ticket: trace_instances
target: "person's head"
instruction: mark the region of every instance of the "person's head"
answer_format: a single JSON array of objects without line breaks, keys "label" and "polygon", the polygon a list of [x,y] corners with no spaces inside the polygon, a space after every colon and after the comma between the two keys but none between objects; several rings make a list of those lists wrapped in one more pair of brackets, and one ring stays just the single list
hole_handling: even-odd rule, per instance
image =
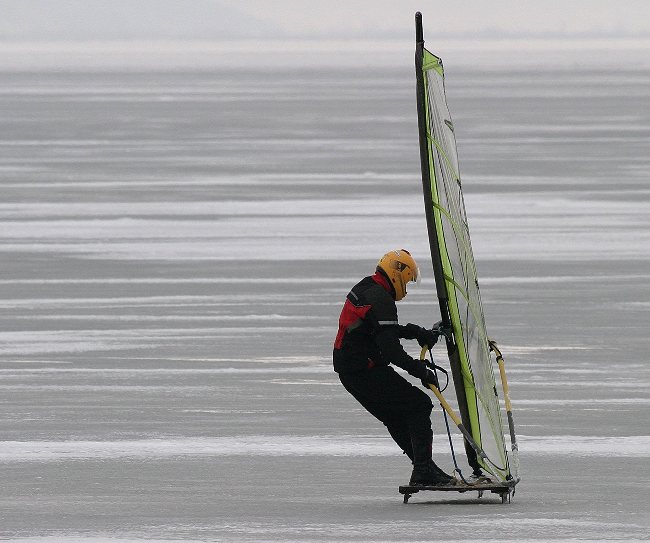
[{"label": "person's head", "polygon": [[411,281],[419,283],[420,277],[420,273],[417,265],[415,261],[408,251],[403,249],[388,252],[381,258],[377,265],[377,271],[383,273],[393,286],[395,294],[395,300],[398,301],[404,298],[407,293],[407,283]]}]

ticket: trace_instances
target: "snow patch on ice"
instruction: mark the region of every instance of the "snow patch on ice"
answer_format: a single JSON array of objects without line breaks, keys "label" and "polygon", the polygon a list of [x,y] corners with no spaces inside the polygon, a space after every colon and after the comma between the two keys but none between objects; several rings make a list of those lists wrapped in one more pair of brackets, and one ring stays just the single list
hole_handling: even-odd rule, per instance
[{"label": "snow patch on ice", "polygon": [[[235,436],[208,438],[184,438],[105,441],[0,441],[0,463],[33,461],[40,462],[91,459],[126,458],[138,459],[184,457],[257,456],[391,456],[400,453],[389,437],[348,435],[336,436]],[[559,455],[625,457],[650,457],[650,436],[603,437],[599,436],[518,436],[521,454],[530,455]],[[434,453],[444,453],[447,449],[447,441],[440,437],[434,441]],[[456,436],[458,450],[462,450],[460,439]]]}]

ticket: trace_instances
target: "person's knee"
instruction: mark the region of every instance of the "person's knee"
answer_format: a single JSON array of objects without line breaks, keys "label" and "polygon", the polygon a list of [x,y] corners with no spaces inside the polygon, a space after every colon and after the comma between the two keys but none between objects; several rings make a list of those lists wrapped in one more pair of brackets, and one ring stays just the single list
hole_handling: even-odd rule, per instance
[{"label": "person's knee", "polygon": [[414,409],[419,412],[424,413],[429,417],[433,408],[433,403],[429,395],[423,392],[421,392],[418,396],[414,398]]}]

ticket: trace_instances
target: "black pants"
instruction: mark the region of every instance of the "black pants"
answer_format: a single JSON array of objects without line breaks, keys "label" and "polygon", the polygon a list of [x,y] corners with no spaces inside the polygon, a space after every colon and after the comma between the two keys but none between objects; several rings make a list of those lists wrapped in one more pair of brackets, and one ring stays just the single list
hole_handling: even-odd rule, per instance
[{"label": "black pants", "polygon": [[422,390],[412,385],[402,377],[390,366],[382,366],[351,373],[339,373],[339,378],[344,387],[357,399],[362,406],[386,426],[391,436],[401,449],[413,460],[412,437],[419,442],[431,443],[433,436],[430,417],[433,405],[430,397]]}]

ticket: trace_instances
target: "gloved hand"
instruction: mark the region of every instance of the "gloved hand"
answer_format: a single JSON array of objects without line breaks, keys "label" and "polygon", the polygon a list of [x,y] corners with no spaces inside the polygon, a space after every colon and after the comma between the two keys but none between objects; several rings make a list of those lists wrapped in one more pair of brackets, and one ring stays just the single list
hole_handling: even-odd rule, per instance
[{"label": "gloved hand", "polygon": [[420,327],[417,332],[416,339],[421,347],[427,346],[430,348],[434,346],[438,340],[440,335],[440,331],[435,329],[436,328],[430,330]]},{"label": "gloved hand", "polygon": [[438,380],[433,372],[427,368],[425,371],[425,375],[422,377],[421,382],[424,388],[429,389],[429,383],[439,388]]},{"label": "gloved hand", "polygon": [[451,339],[452,335],[452,331],[450,327],[445,327],[442,322],[443,321],[438,321],[438,322],[434,324],[432,328],[432,332],[437,333],[439,338],[440,334],[441,335],[445,336],[446,338]]},{"label": "gloved hand", "polygon": [[409,323],[400,327],[401,335],[399,336],[408,339],[416,339],[421,347],[428,346],[429,348],[433,347],[438,340],[440,335],[444,335],[450,337],[450,329],[443,327],[442,320],[434,325],[432,329],[426,329],[417,325]]}]

